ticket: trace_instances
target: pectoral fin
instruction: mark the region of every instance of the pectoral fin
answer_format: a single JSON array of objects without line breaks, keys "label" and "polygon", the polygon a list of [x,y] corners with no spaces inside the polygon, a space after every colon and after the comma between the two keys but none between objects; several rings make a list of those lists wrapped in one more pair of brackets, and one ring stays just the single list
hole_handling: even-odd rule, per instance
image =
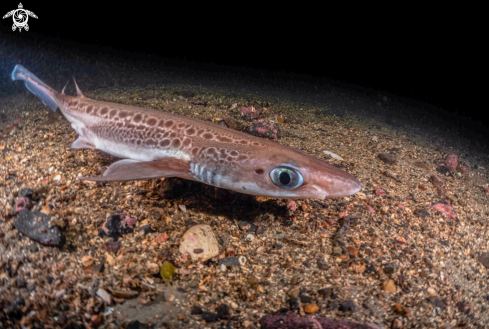
[{"label": "pectoral fin", "polygon": [[77,140],[72,143],[71,148],[72,149],[83,148],[94,149],[97,147],[91,143],[83,137],[81,135]]},{"label": "pectoral fin", "polygon": [[165,177],[178,177],[190,179],[193,179],[190,170],[190,165],[188,161],[171,158],[154,161],[140,161],[128,159],[118,161],[109,166],[102,176],[98,177],[78,177],[79,180],[86,180],[102,182],[117,181],[124,181],[150,179]]}]

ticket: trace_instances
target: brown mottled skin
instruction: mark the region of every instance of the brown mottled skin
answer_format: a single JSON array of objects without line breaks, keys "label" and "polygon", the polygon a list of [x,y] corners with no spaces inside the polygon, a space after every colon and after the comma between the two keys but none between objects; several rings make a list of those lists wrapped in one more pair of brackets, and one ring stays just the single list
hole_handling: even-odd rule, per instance
[{"label": "brown mottled skin", "polygon": [[[13,80],[23,80],[28,88],[53,110],[58,107],[79,134],[79,138],[73,143],[72,148],[95,148],[116,156],[127,159],[116,162],[109,167],[102,177],[81,178],[100,181],[117,181],[175,176],[200,181],[208,184],[249,194],[273,197],[294,198],[316,198],[320,199],[352,195],[360,190],[361,185],[352,175],[296,149],[280,145],[274,142],[253,136],[208,122],[165,112],[114,103],[98,101],[85,97],[77,87],[77,97],[65,95],[64,90],[60,93],[53,90],[24,68],[17,64],[12,75]],[[300,172],[303,178],[303,184],[296,188],[283,188],[274,184],[269,174],[275,167],[284,166]]]}]

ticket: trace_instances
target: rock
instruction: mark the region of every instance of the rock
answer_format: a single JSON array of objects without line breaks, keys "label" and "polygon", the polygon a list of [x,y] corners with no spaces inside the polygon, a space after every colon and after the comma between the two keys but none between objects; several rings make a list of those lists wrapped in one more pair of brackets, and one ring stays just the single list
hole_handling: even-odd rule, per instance
[{"label": "rock", "polygon": [[323,298],[324,301],[328,300],[330,298],[332,291],[331,287],[328,287],[318,290],[319,295]]},{"label": "rock", "polygon": [[250,134],[255,136],[268,138],[271,139],[277,139],[281,137],[280,130],[278,126],[273,123],[269,122],[265,122],[262,118],[261,120],[259,120],[251,126],[246,129],[246,132]]},{"label": "rock", "polygon": [[380,196],[384,196],[386,195],[385,191],[384,191],[381,189],[376,189],[375,191],[375,195]]},{"label": "rock", "polygon": [[395,293],[396,291],[396,286],[393,280],[391,279],[390,279],[383,283],[383,290],[388,292],[391,293]]},{"label": "rock", "polygon": [[238,131],[242,131],[244,130],[244,126],[238,121],[232,118],[224,118],[224,121],[226,125],[230,128]]},{"label": "rock", "polygon": [[436,176],[435,175],[431,175],[429,179],[430,182],[435,186],[440,187],[446,184],[445,183],[445,182]]},{"label": "rock", "polygon": [[339,311],[344,312],[354,312],[356,307],[355,303],[353,301],[349,300],[348,300],[340,303],[339,307]]},{"label": "rock", "polygon": [[294,200],[290,200],[287,204],[286,208],[292,211],[296,211],[297,209],[297,205],[295,201]]},{"label": "rock", "polygon": [[28,197],[31,201],[33,197],[33,190],[29,188],[23,188],[19,191],[18,196],[19,198],[24,197]]},{"label": "rock", "polygon": [[88,255],[84,255],[81,260],[82,264],[84,267],[88,267],[94,264],[94,258],[92,256]]},{"label": "rock", "polygon": [[328,270],[330,267],[328,263],[323,257],[319,257],[317,260],[317,265],[319,269],[324,270]]},{"label": "rock", "polygon": [[259,118],[261,111],[258,109],[253,108],[255,107],[243,107],[240,109],[240,113],[244,120],[251,121]]},{"label": "rock", "polygon": [[218,321],[218,313],[208,312],[205,311],[200,314],[203,320],[204,320],[209,323]]},{"label": "rock", "polygon": [[240,228],[242,230],[246,232],[256,232],[257,228],[257,225],[254,224],[246,221],[240,221],[238,224],[238,225]]},{"label": "rock", "polygon": [[143,232],[144,235],[151,233],[153,233],[157,231],[152,227],[153,226],[149,224],[141,226],[138,230],[138,232]]},{"label": "rock", "polygon": [[469,304],[463,301],[460,301],[456,303],[456,307],[462,312],[466,314],[470,314],[471,309]]},{"label": "rock", "polygon": [[392,322],[391,329],[402,329],[403,327],[403,323],[401,319],[399,318],[395,318]]},{"label": "rock", "polygon": [[419,208],[414,211],[414,214],[422,219],[425,219],[426,217],[430,217],[430,215],[428,211],[426,209],[422,208]]},{"label": "rock", "polygon": [[313,298],[310,296],[305,295],[301,294],[299,297],[299,298],[301,302],[301,303],[306,304],[308,303],[311,304],[314,302]]},{"label": "rock", "polygon": [[443,308],[445,306],[442,300],[437,296],[431,296],[426,299],[430,302],[429,303],[436,307]]},{"label": "rock", "polygon": [[26,197],[19,197],[16,201],[14,209],[14,214],[18,213],[19,212],[24,209],[27,210],[31,210],[32,208],[32,206],[30,198]]},{"label": "rock", "polygon": [[395,156],[390,154],[384,153],[378,155],[378,158],[385,163],[390,164],[392,165],[397,163],[398,161]]},{"label": "rock", "polygon": [[458,217],[453,209],[453,207],[447,204],[442,203],[438,203],[433,205],[430,207],[444,214],[453,219],[455,219]]},{"label": "rock", "polygon": [[333,250],[333,254],[336,255],[341,255],[343,251],[341,247],[334,247]]},{"label": "rock", "polygon": [[226,304],[220,304],[216,309],[217,315],[219,319],[221,319],[225,320],[229,319],[231,314],[230,311],[229,306]]},{"label": "rock", "polygon": [[49,223],[51,219],[49,216],[40,212],[33,212],[24,209],[20,211],[14,223],[14,225],[17,230],[31,239],[45,245],[62,247],[65,242],[65,237],[58,227],[56,226],[49,227]]},{"label": "rock", "polygon": [[428,287],[430,288],[427,288],[426,292],[427,290],[427,292],[430,296],[434,296],[438,295],[436,291],[433,287]]},{"label": "rock", "polygon": [[104,237],[108,236],[112,238],[116,241],[125,234],[132,233],[134,232],[134,228],[136,221],[136,219],[125,214],[124,212],[120,214],[114,214],[107,218],[102,227],[99,231],[99,236],[103,238]]},{"label": "rock", "polygon": [[256,231],[257,236],[258,235],[262,235],[265,234],[265,233],[268,229],[268,227],[264,225],[259,225]]},{"label": "rock", "polygon": [[298,298],[299,296],[300,290],[299,288],[295,288],[290,290],[286,293],[288,297],[293,298]]},{"label": "rock", "polygon": [[219,259],[218,263],[219,265],[232,266],[240,266],[245,265],[247,260],[245,256],[234,256],[230,257],[226,257]]},{"label": "rock", "polygon": [[409,309],[401,304],[400,303],[396,303],[394,307],[394,312],[404,317],[408,317],[409,315]]},{"label": "rock", "polygon": [[394,274],[396,270],[396,267],[391,265],[388,265],[383,268],[384,273],[390,275],[390,274]]},{"label": "rock", "polygon": [[444,162],[447,169],[453,172],[457,169],[458,163],[458,156],[452,153],[446,155]]},{"label": "rock", "polygon": [[425,164],[424,162],[419,161],[414,163],[414,164],[418,167],[428,171],[429,169],[430,171],[430,167]]},{"label": "rock", "polygon": [[316,304],[312,304],[309,303],[305,304],[303,308],[305,313],[310,314],[317,313],[319,310],[319,306]]},{"label": "rock", "polygon": [[181,239],[181,243],[179,249],[180,253],[188,252],[194,262],[199,261],[205,261],[219,254],[219,246],[216,238],[210,226],[205,224],[201,224],[192,227],[186,231]]},{"label": "rock", "polygon": [[108,305],[112,304],[111,303],[111,297],[109,293],[103,289],[101,288],[99,288],[96,294]]},{"label": "rock", "polygon": [[479,262],[483,265],[488,269],[489,269],[489,252],[482,252],[484,253],[480,253],[479,258],[478,257]]}]

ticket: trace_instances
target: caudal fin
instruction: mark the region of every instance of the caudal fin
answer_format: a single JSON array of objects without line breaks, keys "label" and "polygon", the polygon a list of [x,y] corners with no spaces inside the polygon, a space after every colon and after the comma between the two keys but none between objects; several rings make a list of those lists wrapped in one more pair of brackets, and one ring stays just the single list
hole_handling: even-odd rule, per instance
[{"label": "caudal fin", "polygon": [[41,99],[42,102],[52,110],[55,111],[58,107],[56,100],[56,96],[57,92],[43,82],[33,74],[24,67],[18,63],[15,67],[12,73],[12,80],[23,80],[28,90]]}]

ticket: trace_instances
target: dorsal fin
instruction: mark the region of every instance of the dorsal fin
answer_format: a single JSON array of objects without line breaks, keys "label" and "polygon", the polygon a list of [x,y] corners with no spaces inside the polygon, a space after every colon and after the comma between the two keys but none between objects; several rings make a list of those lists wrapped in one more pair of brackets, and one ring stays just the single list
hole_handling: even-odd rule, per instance
[{"label": "dorsal fin", "polygon": [[76,88],[77,92],[77,97],[81,98],[85,98],[85,97],[82,93],[78,86],[74,77],[73,78]]},{"label": "dorsal fin", "polygon": [[70,82],[68,81],[65,85],[61,92],[62,95],[65,95],[65,88],[66,88],[68,83]]}]

